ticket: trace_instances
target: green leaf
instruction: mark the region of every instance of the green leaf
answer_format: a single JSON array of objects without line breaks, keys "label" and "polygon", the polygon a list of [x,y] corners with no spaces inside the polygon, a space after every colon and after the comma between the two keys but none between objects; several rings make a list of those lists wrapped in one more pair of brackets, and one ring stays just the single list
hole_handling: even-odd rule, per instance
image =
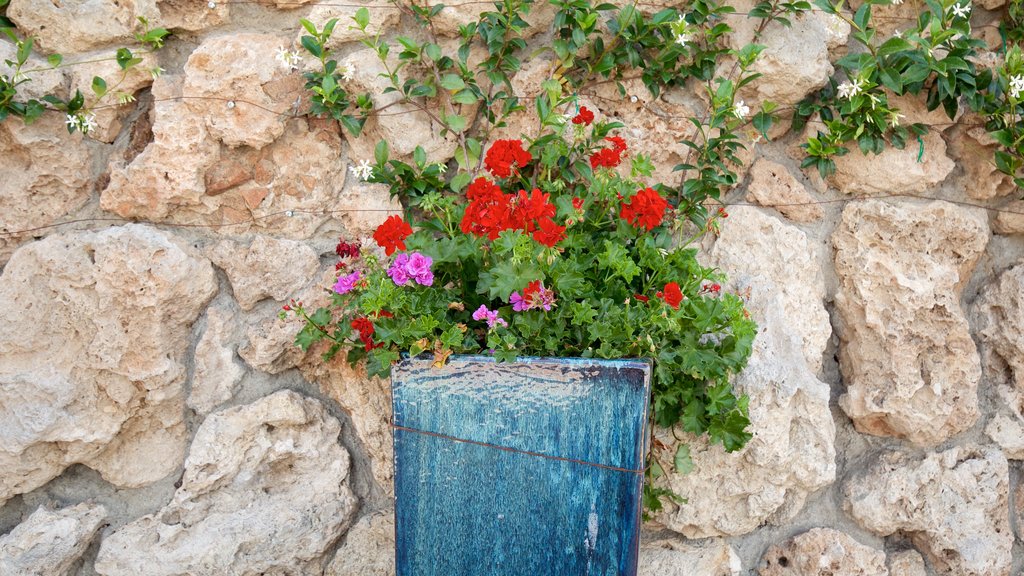
[{"label": "green leaf", "polygon": [[453,96],[452,101],[456,103],[466,105],[470,105],[475,104],[478,100],[477,96],[469,89],[461,90]]},{"label": "green leaf", "polygon": [[370,16],[367,8],[361,6],[356,12],[353,18],[355,22],[359,29],[365,31],[369,23]]},{"label": "green leaf", "polygon": [[470,182],[472,178],[472,174],[468,172],[461,172],[453,177],[450,183],[451,189],[456,192],[461,192]]},{"label": "green leaf", "polygon": [[106,94],[107,90],[107,85],[104,79],[98,76],[95,76],[92,81],[91,88],[98,98],[102,98]]},{"label": "green leaf", "polygon": [[690,449],[688,445],[684,444],[680,444],[677,448],[673,461],[676,472],[682,475],[686,475],[693,471],[694,468],[694,464],[691,458]]},{"label": "green leaf", "polygon": [[455,114],[445,115],[445,121],[448,127],[452,132],[459,133],[463,131],[466,127],[466,120],[463,116]]},{"label": "green leaf", "polygon": [[47,61],[51,67],[55,68],[60,66],[62,62],[63,58],[61,54],[55,53],[47,56]]},{"label": "green leaf", "polygon": [[442,77],[440,84],[444,89],[454,91],[460,90],[465,87],[465,83],[459,75],[451,74],[447,74]]},{"label": "green leaf", "polygon": [[381,139],[376,145],[374,152],[375,160],[377,164],[382,166],[389,160],[389,146],[386,140]]},{"label": "green leaf", "polygon": [[306,50],[315,57],[319,58],[323,55],[323,51],[316,38],[309,36],[303,36],[301,39],[301,43]]},{"label": "green leaf", "polygon": [[905,39],[898,37],[892,37],[881,45],[876,52],[876,56],[879,58],[883,58],[899,52],[912,50],[913,46]]}]

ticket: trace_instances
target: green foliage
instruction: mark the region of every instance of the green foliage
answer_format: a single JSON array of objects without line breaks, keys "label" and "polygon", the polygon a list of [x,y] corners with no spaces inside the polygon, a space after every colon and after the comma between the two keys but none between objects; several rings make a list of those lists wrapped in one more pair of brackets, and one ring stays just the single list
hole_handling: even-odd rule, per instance
[{"label": "green foliage", "polygon": [[[310,92],[311,104],[311,113],[318,116],[328,116],[339,122],[352,136],[359,136],[373,104],[369,94],[351,95],[344,85],[352,72],[339,65],[338,61],[331,58],[332,54],[327,45],[338,22],[336,18],[328,21],[320,31],[310,20],[301,19],[300,23],[309,34],[301,36],[300,42],[304,49],[320,61],[320,69],[304,73],[306,81],[305,88]],[[369,18],[367,9],[361,7],[352,19],[361,30],[365,30]]]}]

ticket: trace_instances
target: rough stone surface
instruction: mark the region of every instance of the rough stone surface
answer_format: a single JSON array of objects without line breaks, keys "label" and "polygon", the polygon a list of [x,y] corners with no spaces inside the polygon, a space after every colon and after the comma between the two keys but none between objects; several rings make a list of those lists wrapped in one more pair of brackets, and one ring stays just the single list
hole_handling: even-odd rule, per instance
[{"label": "rough stone surface", "polygon": [[946,154],[946,144],[939,133],[932,131],[922,137],[925,152],[918,163],[920,148],[912,143],[901,150],[888,146],[879,154],[862,154],[855,145],[847,155],[835,158],[836,172],[831,178],[832,183],[841,193],[874,195],[887,194],[922,194],[944,181],[956,165]]},{"label": "rough stone surface", "polygon": [[957,126],[951,133],[949,139],[949,149],[952,157],[957,160],[964,170],[964,189],[969,197],[979,200],[987,200],[1005,196],[1013,192],[1016,188],[1011,177],[998,171],[993,160],[994,153],[998,148],[998,144],[983,127],[984,119],[972,114],[967,120],[972,126]]},{"label": "rough stone surface", "polygon": [[324,576],[395,576],[395,537],[394,514],[393,510],[389,510],[364,516],[350,529],[345,538],[345,542],[335,555],[333,560],[324,572]]},{"label": "rough stone surface", "polygon": [[684,542],[672,539],[642,544],[640,551],[638,576],[738,576],[741,572],[740,560],[734,551],[724,540],[718,539],[708,540],[701,543]]},{"label": "rough stone surface", "polygon": [[201,2],[194,0],[157,0],[157,4],[160,11],[162,24],[169,29],[177,29],[189,31],[199,31],[225,24],[229,17],[229,5],[223,1],[215,3],[211,9],[209,2]]},{"label": "rough stone surface", "polygon": [[[68,135],[61,117],[56,114],[46,114],[32,125],[26,125],[19,120],[11,120],[0,123],[0,155],[5,167],[4,176],[0,181],[0,263],[5,262],[20,243],[37,232],[27,230],[52,224],[87,202],[92,192],[93,179],[89,166],[92,162],[93,152],[80,134]],[[6,236],[19,231],[27,232]]]},{"label": "rough stone surface", "polygon": [[1013,540],[1008,517],[1008,463],[1000,451],[991,447],[955,447],[946,451],[929,454],[921,461],[906,454],[893,452],[884,454],[868,471],[848,481],[844,487],[846,511],[862,526],[882,537],[899,532],[909,535],[914,545],[926,555],[930,563],[941,573],[970,576],[1009,575]]},{"label": "rough stone surface", "polygon": [[41,507],[8,534],[0,538],[0,573],[13,576],[64,576],[84,553],[107,516],[106,508],[99,505],[85,503],[53,511]]},{"label": "rough stone surface", "polygon": [[159,11],[154,0],[80,0],[73,2],[54,2],[50,0],[12,0],[8,6],[6,14],[25,35],[35,37],[40,47],[46,51],[64,54],[87,51],[117,42],[129,43],[138,26],[137,17],[142,16],[153,22],[159,21]]},{"label": "rough stone surface", "polygon": [[816,200],[798,180],[790,173],[786,167],[761,157],[752,165],[749,172],[751,180],[747,186],[747,199],[754,203],[775,209],[789,219],[801,223],[813,222],[821,219],[824,213],[820,205],[816,204]]},{"label": "rough stone surface", "polygon": [[984,288],[972,308],[973,323],[982,345],[982,357],[986,376],[996,385],[1000,398],[1005,401],[1005,405],[986,427],[986,433],[1003,448],[1009,458],[1024,459],[1024,265],[1019,264],[1001,273],[994,282]]},{"label": "rough stone surface", "polygon": [[321,575],[320,559],[348,527],[358,502],[348,487],[349,455],[339,443],[340,425],[319,402],[286,389],[249,404],[211,414],[196,431],[180,487],[164,508],[127,525],[104,538],[94,567],[102,576],[219,575],[255,576],[265,574]]},{"label": "rough stone surface", "polygon": [[[728,218],[711,253],[711,260],[729,274],[732,282],[725,288],[746,295],[750,312],[760,327],[747,368],[733,380],[737,390],[750,396],[749,411],[753,438],[744,449],[728,454],[722,446],[677,431],[690,448],[695,468],[689,475],[667,474],[663,482],[688,502],[681,504],[667,504],[665,511],[654,516],[658,522],[690,538],[749,533],[765,522],[782,523],[800,511],[807,495],[835,480],[835,428],[829,408],[829,387],[814,376],[830,333],[823,304],[824,286],[812,248],[803,232],[754,208],[736,208]],[[660,459],[671,462],[677,442],[671,431],[655,430],[655,437],[663,446]],[[802,321],[792,322],[793,314],[799,314]]]},{"label": "rough stone surface", "polygon": [[[386,33],[397,26],[400,20],[401,13],[399,8],[393,4],[384,0],[360,0],[360,5],[334,5],[330,2],[323,4],[314,5],[306,18],[315,25],[318,30],[322,30],[329,20],[337,18],[338,22],[327,43],[327,47],[332,50],[347,43],[357,42],[364,38],[363,31],[354,26],[353,19],[357,10],[365,7],[369,14],[369,22],[364,34],[373,36]],[[295,45],[300,46],[301,36],[309,34],[304,30],[300,30],[295,37]],[[446,6],[445,10],[451,9]]]},{"label": "rough stone surface", "polygon": [[751,302],[752,309],[765,309],[765,303],[777,298],[798,339],[806,363],[812,373],[817,373],[822,368],[822,356],[832,332],[830,320],[824,305],[826,291],[818,250],[806,234],[796,227],[753,207],[737,206],[729,209],[729,216],[721,221],[719,237],[710,253],[710,263],[721,269],[728,277],[727,288],[732,287]]},{"label": "rough stone surface", "polygon": [[[274,62],[276,51],[289,42],[278,36],[248,33],[215,37],[207,40],[191,54],[184,69],[185,81],[182,90],[186,105],[192,113],[203,120],[210,134],[227,145],[233,147],[245,145],[259,149],[277,139],[285,131],[285,119],[293,104],[305,98],[301,76],[287,73],[282,67],[267,64]],[[290,89],[272,85],[283,80]]]},{"label": "rough stone surface", "polygon": [[862,544],[844,532],[829,528],[815,528],[793,538],[784,544],[774,546],[767,551],[758,569],[759,576],[890,576],[885,563],[886,557],[884,552]]},{"label": "rough stone surface", "polygon": [[849,204],[833,237],[839,288],[836,303],[843,328],[841,332],[840,364],[847,390],[839,402],[859,431],[876,435],[893,436],[926,445],[938,443],[972,426],[978,415],[977,388],[981,373],[979,357],[960,303],[962,289],[988,241],[989,232],[984,214],[942,202],[923,204],[868,201]]},{"label": "rough stone surface", "polygon": [[188,401],[188,406],[200,414],[206,415],[219,405],[232,397],[246,371],[243,365],[235,359],[237,343],[240,337],[241,329],[235,319],[233,311],[225,307],[211,306],[206,312],[206,326],[196,345],[194,357],[194,369]]},{"label": "rough stone surface", "polygon": [[6,329],[0,333],[0,502],[42,485],[76,462],[97,469],[112,484],[125,487],[141,486],[166,476],[180,465],[186,439],[183,418],[184,355],[190,339],[190,326],[217,290],[211,265],[164,233],[145,226],[132,225],[99,231],[54,235],[24,247],[14,254],[0,278],[0,318]]},{"label": "rough stone surface", "polygon": [[997,213],[996,217],[993,223],[993,231],[998,234],[1007,235],[1015,235],[1024,234],[1024,201],[1020,200],[1016,200],[1002,207],[1001,211]]},{"label": "rough stone surface", "polygon": [[392,409],[389,380],[368,377],[362,367],[357,370],[348,366],[340,356],[327,363],[320,361],[318,351],[314,350],[300,367],[304,377],[318,384],[323,392],[337,402],[348,414],[368,454],[374,478],[386,492],[392,492],[394,473],[392,434],[390,420]]},{"label": "rough stone surface", "polygon": [[924,560],[920,554],[914,550],[905,550],[889,554],[888,562],[889,576],[927,576],[927,572]]},{"label": "rough stone surface", "polygon": [[316,252],[307,245],[296,241],[273,238],[261,235],[254,238],[247,247],[230,240],[221,241],[208,252],[213,263],[224,270],[230,280],[235,298],[243,310],[250,310],[260,301],[268,297],[280,301],[297,296],[297,292],[319,272],[320,262]]}]

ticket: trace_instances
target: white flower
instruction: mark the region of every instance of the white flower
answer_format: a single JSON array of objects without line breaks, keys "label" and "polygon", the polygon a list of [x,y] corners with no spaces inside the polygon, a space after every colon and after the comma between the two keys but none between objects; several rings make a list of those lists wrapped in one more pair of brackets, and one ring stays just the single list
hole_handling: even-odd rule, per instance
[{"label": "white flower", "polygon": [[78,127],[78,119],[77,115],[70,115],[66,115],[65,125],[76,128]]},{"label": "white flower", "polygon": [[900,120],[906,116],[896,111],[891,111],[889,115],[889,120],[891,127],[895,128],[900,125]]},{"label": "white flower", "polygon": [[838,86],[838,93],[839,97],[849,99],[861,93],[862,91],[862,81],[858,79],[853,82],[844,82]]},{"label": "white flower", "polygon": [[344,81],[348,81],[352,80],[354,72],[354,66],[349,64],[342,66],[342,78]]},{"label": "white flower", "polygon": [[1016,75],[1011,78],[1009,83],[1010,91],[1009,95],[1012,99],[1017,100],[1020,98],[1022,91],[1024,91],[1024,75]]},{"label": "white flower", "polygon": [[969,16],[971,9],[971,5],[970,0],[962,4],[956,3],[951,6],[951,10],[954,16],[962,18],[966,18]]},{"label": "white flower", "polygon": [[733,108],[733,112],[736,117],[740,119],[744,118],[750,113],[750,107],[746,106],[743,100],[738,100],[740,101],[736,102]]},{"label": "white flower", "polygon": [[675,42],[681,46],[685,46],[692,38],[692,34],[685,33],[677,34]]},{"label": "white flower", "polygon": [[358,165],[350,166],[349,169],[352,175],[365,181],[371,177],[373,172],[373,168],[369,161],[363,159]]},{"label": "white flower", "polygon": [[298,68],[298,65],[301,61],[301,54],[297,51],[290,51],[283,47],[282,47],[277,50],[275,58],[283,67],[293,70]]},{"label": "white flower", "polygon": [[903,4],[903,0],[892,0],[891,4],[894,5],[901,5]]},{"label": "white flower", "polygon": [[81,130],[84,134],[88,134],[88,133],[96,128],[95,114],[89,114],[84,117],[80,117],[80,121],[79,126]]},{"label": "white flower", "polygon": [[902,33],[902,31],[897,29],[897,30],[894,31],[893,36],[893,37],[898,38],[902,38],[903,31]]}]

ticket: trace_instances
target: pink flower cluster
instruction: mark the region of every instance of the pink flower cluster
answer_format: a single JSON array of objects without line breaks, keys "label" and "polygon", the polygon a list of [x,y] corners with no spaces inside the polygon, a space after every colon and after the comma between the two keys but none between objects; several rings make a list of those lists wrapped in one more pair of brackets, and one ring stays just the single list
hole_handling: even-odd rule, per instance
[{"label": "pink flower cluster", "polygon": [[402,253],[397,255],[387,272],[396,285],[403,286],[412,280],[423,286],[431,286],[434,278],[431,268],[433,259],[418,252],[410,254]]},{"label": "pink flower cluster", "polygon": [[359,271],[355,271],[347,275],[340,276],[333,288],[336,293],[341,294],[347,293],[354,289],[356,285],[361,279],[361,274]]},{"label": "pink flower cluster", "polygon": [[485,305],[481,305],[472,315],[472,319],[479,321],[486,320],[489,328],[493,328],[497,325],[508,327],[507,321],[499,317],[499,312],[496,310],[489,310]]},{"label": "pink flower cluster", "polygon": [[546,311],[550,311],[555,301],[554,291],[544,287],[540,281],[531,281],[523,291],[522,295],[518,292],[513,292],[510,296],[509,301],[513,306],[513,310],[520,311],[542,308]]}]

